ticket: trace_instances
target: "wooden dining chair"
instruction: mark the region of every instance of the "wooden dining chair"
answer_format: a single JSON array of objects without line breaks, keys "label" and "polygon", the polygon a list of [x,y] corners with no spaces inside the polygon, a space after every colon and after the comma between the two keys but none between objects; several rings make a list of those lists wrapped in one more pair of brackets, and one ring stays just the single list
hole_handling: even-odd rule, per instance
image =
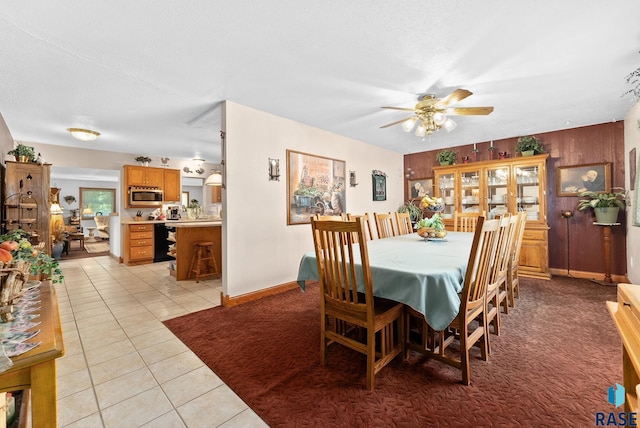
[{"label": "wooden dining chair", "polygon": [[364,225],[365,230],[365,234],[366,240],[370,240],[375,239],[374,234],[373,236],[369,214],[365,213],[361,215],[359,215],[348,213],[347,216],[347,220],[351,221],[355,221],[356,218],[361,218]]},{"label": "wooden dining chair", "polygon": [[316,214],[315,217],[316,220],[323,221],[331,220],[334,221],[342,221],[346,220],[346,216],[344,214],[338,215],[324,215]]},{"label": "wooden dining chair", "polygon": [[[499,219],[499,225],[496,248],[491,265],[489,281],[487,287],[487,297],[486,320],[489,331],[492,325],[494,334],[500,335],[501,323],[501,305],[507,303],[507,292],[506,288],[507,274],[510,256],[509,252],[510,240],[513,238],[510,236],[511,218],[511,214],[504,214]],[[488,338],[489,350],[489,354],[491,354],[491,349],[490,338]]]},{"label": "wooden dining chair", "polygon": [[525,231],[527,219],[527,212],[520,212],[518,216],[519,220],[517,228],[517,232],[515,238],[514,247],[511,254],[511,258],[509,264],[507,284],[509,289],[508,294],[509,304],[511,307],[515,307],[515,298],[519,298],[519,288],[518,265],[519,265],[521,248]]},{"label": "wooden dining chair", "polygon": [[398,235],[405,235],[413,233],[413,228],[410,215],[408,212],[395,212],[395,216],[398,232],[397,230]]},{"label": "wooden dining chair", "polygon": [[391,213],[374,213],[374,215],[378,237],[381,239],[396,236],[396,232],[393,223],[393,218]]},{"label": "wooden dining chair", "polygon": [[481,213],[475,212],[465,213],[456,211],[454,214],[454,231],[459,232],[475,232],[476,226],[478,219],[481,215]]},{"label": "wooden dining chair", "polygon": [[[402,355],[404,350],[404,304],[374,297],[363,218],[358,218],[354,221],[323,221],[311,220],[318,270],[321,294],[321,364],[326,365],[329,345],[337,343],[366,355],[367,360],[366,379],[367,389],[374,389],[376,374],[398,355]],[[357,329],[331,328],[328,322],[340,322],[357,327]],[[361,265],[363,292],[359,292],[357,283],[360,272],[355,265]]]},{"label": "wooden dining chair", "polygon": [[[473,239],[462,290],[459,296],[461,301],[459,311],[455,318],[445,330],[435,331],[430,327],[422,314],[406,306],[406,327],[407,337],[406,352],[413,350],[432,358],[436,359],[461,370],[463,383],[468,386],[471,380],[470,349],[478,342],[482,359],[488,360],[488,335],[486,321],[486,289],[489,279],[492,255],[495,251],[496,237],[499,225],[499,220],[486,220],[480,215]],[[448,347],[457,340],[460,345],[447,351]]]}]

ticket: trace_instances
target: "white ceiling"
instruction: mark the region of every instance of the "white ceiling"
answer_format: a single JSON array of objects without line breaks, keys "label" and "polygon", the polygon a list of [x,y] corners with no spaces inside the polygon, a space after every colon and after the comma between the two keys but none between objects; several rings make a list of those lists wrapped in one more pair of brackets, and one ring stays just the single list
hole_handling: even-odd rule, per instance
[{"label": "white ceiling", "polygon": [[[640,1],[601,2],[580,0],[551,1],[371,0],[170,0],[67,0],[63,2],[37,0],[26,2],[4,2],[0,10],[0,110],[15,140],[186,159],[201,156],[211,163],[220,161],[220,103],[226,99],[402,153],[409,153],[594,124],[623,119],[633,103],[624,77],[640,65]],[[459,127],[450,133],[439,131],[426,141],[402,131],[399,125],[382,130],[378,127],[408,116],[402,112],[380,109],[381,105],[413,107],[420,93],[434,93],[440,98],[459,87],[475,93],[454,106],[495,106],[491,116],[455,117]],[[103,133],[98,140],[86,144],[73,139],[64,130],[69,127],[87,127]]]}]

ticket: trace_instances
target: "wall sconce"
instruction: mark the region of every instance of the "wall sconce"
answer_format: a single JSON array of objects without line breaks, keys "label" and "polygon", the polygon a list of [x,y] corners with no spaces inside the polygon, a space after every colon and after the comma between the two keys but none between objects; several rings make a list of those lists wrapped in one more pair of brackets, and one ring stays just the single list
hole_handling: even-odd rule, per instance
[{"label": "wall sconce", "polygon": [[269,158],[268,163],[269,181],[279,181],[279,159],[275,159]]},{"label": "wall sconce", "polygon": [[349,179],[350,187],[356,187],[359,183],[356,182],[356,172],[354,171],[349,171]]}]

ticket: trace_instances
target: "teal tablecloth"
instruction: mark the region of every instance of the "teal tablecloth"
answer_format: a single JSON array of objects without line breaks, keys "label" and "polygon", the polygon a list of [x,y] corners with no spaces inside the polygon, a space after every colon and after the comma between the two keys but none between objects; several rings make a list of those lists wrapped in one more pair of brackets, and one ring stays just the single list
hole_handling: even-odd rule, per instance
[{"label": "teal tablecloth", "polygon": [[[473,237],[473,233],[449,232],[445,241],[425,241],[416,234],[405,235],[396,237],[368,241],[368,247],[374,295],[406,304],[424,315],[428,323],[436,330],[441,330],[447,327],[459,312],[460,300],[458,294],[462,288]],[[301,288],[305,290],[305,280],[318,280],[317,266],[315,252],[307,252],[301,259],[297,280]]]}]

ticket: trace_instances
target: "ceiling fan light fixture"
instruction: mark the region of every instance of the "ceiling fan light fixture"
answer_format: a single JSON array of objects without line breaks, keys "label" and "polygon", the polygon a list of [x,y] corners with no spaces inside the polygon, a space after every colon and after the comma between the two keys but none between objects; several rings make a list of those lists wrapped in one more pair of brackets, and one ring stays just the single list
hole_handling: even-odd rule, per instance
[{"label": "ceiling fan light fixture", "polygon": [[87,142],[88,141],[92,141],[96,139],[100,134],[99,132],[87,129],[79,128],[68,128],[67,131],[75,138],[79,140]]},{"label": "ceiling fan light fixture", "polygon": [[417,120],[416,116],[407,120],[402,123],[402,129],[406,132],[410,132],[414,127]]},{"label": "ceiling fan light fixture", "polygon": [[446,120],[442,126],[447,132],[449,132],[453,130],[457,127],[457,123],[449,118],[449,119]]},{"label": "ceiling fan light fixture", "polygon": [[422,124],[421,124],[416,128],[415,135],[419,137],[424,137],[426,134],[426,127]]},{"label": "ceiling fan light fixture", "polygon": [[435,112],[433,115],[433,121],[438,127],[443,125],[447,120],[447,116],[444,114],[440,112]]}]

